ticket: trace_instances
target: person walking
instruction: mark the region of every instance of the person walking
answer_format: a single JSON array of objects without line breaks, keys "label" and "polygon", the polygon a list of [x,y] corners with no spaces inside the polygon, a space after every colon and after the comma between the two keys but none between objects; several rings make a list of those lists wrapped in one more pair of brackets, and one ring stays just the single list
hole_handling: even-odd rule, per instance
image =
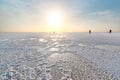
[{"label": "person walking", "polygon": [[112,30],[110,28],[109,33],[112,33]]},{"label": "person walking", "polygon": [[89,30],[89,34],[91,34],[91,30]]}]

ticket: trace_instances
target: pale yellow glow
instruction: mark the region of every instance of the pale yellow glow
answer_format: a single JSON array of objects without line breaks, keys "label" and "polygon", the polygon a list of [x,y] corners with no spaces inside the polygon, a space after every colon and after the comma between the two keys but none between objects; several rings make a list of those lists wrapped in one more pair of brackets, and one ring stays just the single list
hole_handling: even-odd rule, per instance
[{"label": "pale yellow glow", "polygon": [[54,31],[55,29],[55,31],[59,31],[60,27],[60,25],[62,22],[63,18],[61,17],[63,17],[60,13],[56,11],[53,11],[48,14],[48,18],[49,28]]},{"label": "pale yellow glow", "polygon": [[50,25],[56,26],[60,24],[62,20],[62,15],[60,13],[56,12],[51,12],[48,17],[48,21]]}]

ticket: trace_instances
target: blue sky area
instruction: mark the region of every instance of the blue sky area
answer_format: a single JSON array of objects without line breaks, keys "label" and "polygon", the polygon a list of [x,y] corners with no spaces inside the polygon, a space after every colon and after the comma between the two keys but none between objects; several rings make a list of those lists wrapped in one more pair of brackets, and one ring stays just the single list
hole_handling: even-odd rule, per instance
[{"label": "blue sky area", "polygon": [[56,10],[61,12],[64,16],[65,20],[64,20],[62,25],[61,25],[64,30],[61,29],[61,31],[68,32],[85,32],[89,30],[90,29],[95,32],[105,32],[110,29],[111,29],[115,32],[120,32],[120,0],[0,0],[0,32],[43,32],[47,31],[47,21],[46,19],[47,13],[48,15],[51,10]]}]

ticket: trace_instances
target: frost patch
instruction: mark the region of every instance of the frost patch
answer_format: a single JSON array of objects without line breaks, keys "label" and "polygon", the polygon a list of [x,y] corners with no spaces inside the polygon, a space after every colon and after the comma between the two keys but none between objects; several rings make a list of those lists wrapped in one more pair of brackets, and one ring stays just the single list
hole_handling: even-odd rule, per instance
[{"label": "frost patch", "polygon": [[57,48],[50,48],[49,51],[59,51],[59,49]]},{"label": "frost patch", "polygon": [[47,40],[43,39],[39,39],[39,42],[47,42]]},{"label": "frost patch", "polygon": [[80,46],[86,46],[88,45],[82,44],[77,44]]}]

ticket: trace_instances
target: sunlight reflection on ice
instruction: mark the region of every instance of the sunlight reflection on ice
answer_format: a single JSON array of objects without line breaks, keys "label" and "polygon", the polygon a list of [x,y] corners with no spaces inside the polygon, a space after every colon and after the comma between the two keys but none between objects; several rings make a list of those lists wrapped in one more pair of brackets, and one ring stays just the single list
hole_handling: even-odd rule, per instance
[{"label": "sunlight reflection on ice", "polygon": [[50,39],[53,41],[57,41],[57,39]]},{"label": "sunlight reflection on ice", "polygon": [[28,40],[26,39],[19,39],[22,41]]},{"label": "sunlight reflection on ice", "polygon": [[82,44],[77,44],[80,46],[86,46],[88,45]]},{"label": "sunlight reflection on ice", "polygon": [[57,48],[50,48],[49,51],[59,51],[59,49]]},{"label": "sunlight reflection on ice", "polygon": [[30,38],[30,40],[35,40],[37,38]]},{"label": "sunlight reflection on ice", "polygon": [[41,38],[40,40],[39,38],[39,42],[47,42],[47,40]]}]

